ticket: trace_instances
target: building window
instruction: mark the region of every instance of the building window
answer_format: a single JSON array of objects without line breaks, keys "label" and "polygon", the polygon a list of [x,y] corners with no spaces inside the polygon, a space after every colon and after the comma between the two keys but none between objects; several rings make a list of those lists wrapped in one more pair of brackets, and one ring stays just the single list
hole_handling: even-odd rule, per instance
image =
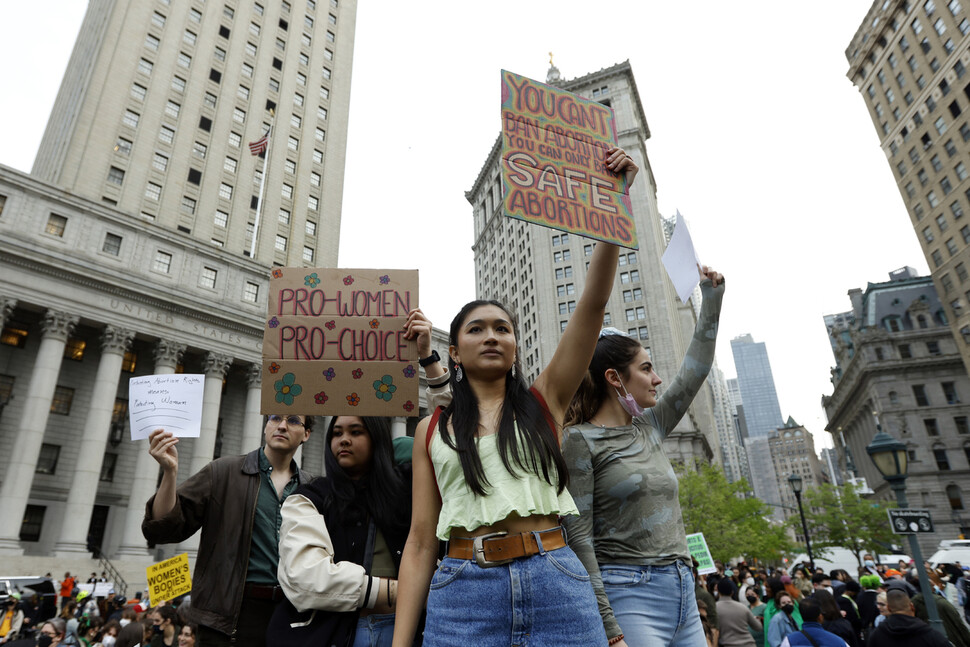
[{"label": "building window", "polygon": [[22,541],[36,542],[40,539],[46,507],[45,506],[33,505],[28,504],[25,509],[24,516],[20,529],[19,538]]},{"label": "building window", "polygon": [[917,406],[923,407],[925,406],[929,406],[929,401],[925,389],[924,385],[912,385],[912,389],[916,402]]},{"label": "building window", "polygon": [[256,45],[248,41],[245,47],[245,52],[249,55],[255,57],[257,52],[257,48]]},{"label": "building window", "polygon": [[172,259],[172,254],[159,250],[157,250],[153,262],[153,270],[160,273],[168,274],[170,271]]},{"label": "building window", "polygon": [[315,130],[315,139],[321,142],[325,141],[326,136],[326,132],[324,129],[317,127]]},{"label": "building window", "polygon": [[244,123],[245,121],[246,115],[245,111],[239,108],[234,108],[233,115],[233,120],[239,123]]},{"label": "building window", "polygon": [[287,238],[280,235],[276,235],[275,242],[275,248],[276,250],[285,252],[287,247]]},{"label": "building window", "polygon": [[284,199],[292,199],[293,195],[293,186],[288,184],[284,183],[281,190],[281,194]]},{"label": "building window", "polygon": [[323,164],[323,152],[317,149],[313,150],[313,162],[319,164]]},{"label": "building window", "polygon": [[107,233],[104,240],[102,248],[102,252],[117,256],[119,255],[122,241],[122,237],[111,233]]},{"label": "building window", "polygon": [[303,251],[303,261],[308,263],[312,263],[314,258],[314,250],[310,247],[304,246]]},{"label": "building window", "polygon": [[224,163],[224,171],[234,174],[237,168],[237,161],[233,158],[226,156]]},{"label": "building window", "polygon": [[299,106],[303,106],[304,104],[304,96],[298,93],[296,93],[295,92],[293,101],[294,105]]},{"label": "building window", "polygon": [[49,216],[47,224],[45,228],[45,233],[59,237],[63,237],[68,219],[66,217],[51,213]]},{"label": "building window", "polygon": [[220,198],[227,200],[231,200],[233,192],[233,187],[224,183],[220,183],[219,194]]},{"label": "building window", "polygon": [[191,198],[187,196],[183,196],[181,203],[181,208],[182,212],[191,215],[195,215],[196,205],[196,200]]},{"label": "building window", "polygon": [[162,187],[157,184],[149,182],[146,187],[145,196],[147,198],[154,201],[159,201]]},{"label": "building window", "polygon": [[316,230],[316,223],[308,219],[305,224],[305,233],[309,236],[315,236]]},{"label": "building window", "polygon": [[212,289],[216,288],[216,281],[218,272],[215,268],[203,267],[200,277],[200,281],[199,286]]},{"label": "building window", "polygon": [[924,419],[924,426],[926,431],[929,436],[939,436],[939,430],[938,425],[936,419]]},{"label": "building window", "polygon": [[942,382],[941,385],[947,404],[959,404],[960,400],[957,394],[954,382]]},{"label": "building window", "polygon": [[54,414],[63,415],[69,415],[73,399],[74,389],[58,385],[55,389],[54,395],[51,404],[50,412]]},{"label": "building window", "polygon": [[956,429],[958,434],[966,434],[970,433],[970,423],[967,416],[957,416],[953,418]]},{"label": "building window", "polygon": [[172,144],[174,140],[174,136],[175,132],[173,129],[163,125],[160,129],[159,136],[159,140],[167,144]]},{"label": "building window", "polygon": [[321,178],[320,174],[315,172],[311,172],[310,177],[310,182],[312,186],[317,187],[321,186]]},{"label": "building window", "polygon": [[950,471],[950,466],[945,448],[934,448],[933,451],[935,462],[936,460],[937,469],[941,471]]},{"label": "building window", "polygon": [[317,211],[319,204],[319,200],[317,197],[310,195],[308,198],[308,209],[311,211]]},{"label": "building window", "polygon": [[293,151],[297,151],[299,147],[299,141],[296,137],[290,136],[288,137],[287,148]]},{"label": "building window", "polygon": [[132,128],[137,128],[139,121],[139,115],[131,110],[126,110],[123,117],[123,124]]},{"label": "building window", "polygon": [[278,218],[280,223],[284,225],[289,225],[290,219],[291,214],[289,210],[281,208],[279,212]]},{"label": "building window", "polygon": [[258,296],[258,285],[254,283],[250,282],[245,282],[244,288],[243,297],[245,301],[254,303],[257,302]]}]

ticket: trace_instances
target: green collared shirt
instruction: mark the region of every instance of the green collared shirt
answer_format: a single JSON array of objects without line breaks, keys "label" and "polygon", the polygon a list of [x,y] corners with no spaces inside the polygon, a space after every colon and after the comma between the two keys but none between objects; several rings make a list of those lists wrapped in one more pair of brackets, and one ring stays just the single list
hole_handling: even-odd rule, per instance
[{"label": "green collared shirt", "polygon": [[299,470],[295,461],[291,461],[290,469],[293,476],[283,489],[282,496],[278,497],[271,476],[273,468],[265,455],[262,448],[258,454],[258,465],[260,481],[252,530],[251,544],[246,582],[255,584],[277,585],[277,569],[279,561],[279,545],[281,521],[281,508],[283,501],[299,486]]}]

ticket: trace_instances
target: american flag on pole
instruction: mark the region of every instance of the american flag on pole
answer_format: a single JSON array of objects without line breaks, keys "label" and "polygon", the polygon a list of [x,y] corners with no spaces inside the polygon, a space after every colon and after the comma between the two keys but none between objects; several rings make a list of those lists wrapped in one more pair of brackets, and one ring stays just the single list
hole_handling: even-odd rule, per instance
[{"label": "american flag on pole", "polygon": [[267,132],[260,138],[255,141],[248,144],[251,154],[255,156],[265,152],[268,146],[268,137],[269,133]]}]

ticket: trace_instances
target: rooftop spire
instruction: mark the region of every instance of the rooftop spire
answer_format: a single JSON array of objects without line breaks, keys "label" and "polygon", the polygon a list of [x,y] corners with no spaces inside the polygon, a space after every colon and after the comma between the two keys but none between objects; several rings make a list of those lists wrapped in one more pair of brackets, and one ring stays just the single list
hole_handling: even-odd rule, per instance
[{"label": "rooftop spire", "polygon": [[560,81],[561,77],[559,69],[554,65],[553,60],[553,53],[549,51],[549,58],[550,67],[547,73],[546,82],[551,84]]}]

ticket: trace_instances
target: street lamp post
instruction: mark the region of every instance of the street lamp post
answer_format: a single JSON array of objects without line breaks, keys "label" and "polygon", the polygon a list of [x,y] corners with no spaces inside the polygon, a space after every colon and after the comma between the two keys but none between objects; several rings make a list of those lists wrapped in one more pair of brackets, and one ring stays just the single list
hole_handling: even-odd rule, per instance
[{"label": "street lamp post", "polygon": [[806,520],[804,514],[801,497],[803,482],[802,478],[797,473],[792,473],[788,479],[789,483],[796,498],[806,544],[806,550],[809,560],[810,569],[814,572],[814,562]]},{"label": "street lamp post", "polygon": [[[876,422],[877,433],[866,449],[871,459],[883,477],[889,484],[895,495],[900,508],[908,508],[905,482],[907,477],[908,457],[906,446],[882,430],[877,413],[873,412]],[[930,624],[935,630],[946,636],[945,630],[939,615],[933,591],[927,576],[923,559],[915,534],[908,534],[909,544],[919,577],[920,587],[926,606]]]}]

